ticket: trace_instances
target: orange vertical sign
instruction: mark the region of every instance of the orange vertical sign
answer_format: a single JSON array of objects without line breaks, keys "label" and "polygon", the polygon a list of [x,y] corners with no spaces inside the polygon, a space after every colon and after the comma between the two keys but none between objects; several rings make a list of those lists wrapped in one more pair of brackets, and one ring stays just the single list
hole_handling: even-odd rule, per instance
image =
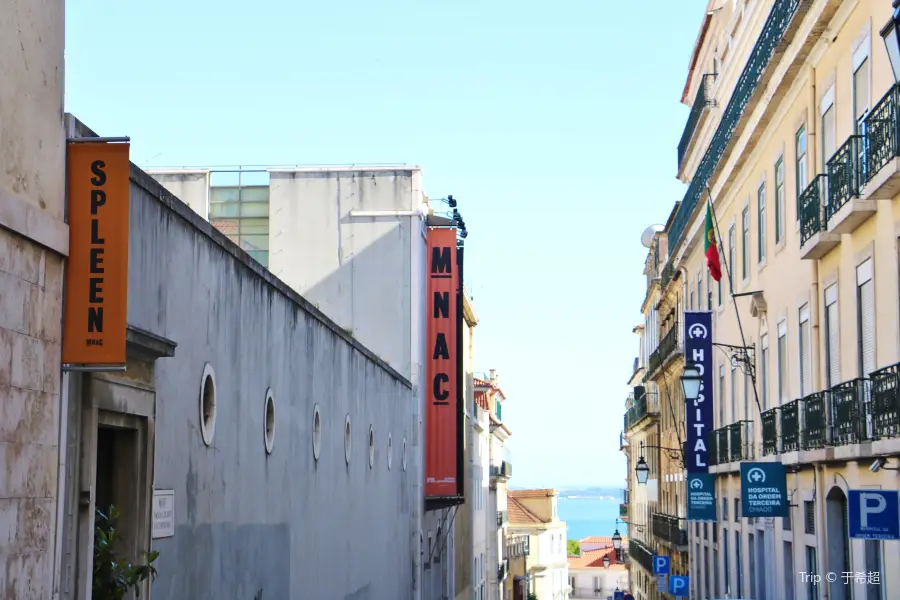
[{"label": "orange vertical sign", "polygon": [[67,149],[68,191],[68,219],[70,230],[70,248],[66,274],[65,311],[62,356],[63,363],[74,365],[124,365],[126,358],[130,181],[129,144],[101,142],[69,143]]},{"label": "orange vertical sign", "polygon": [[457,477],[457,413],[459,409],[458,388],[458,334],[457,321],[458,313],[457,296],[459,281],[459,266],[457,262],[456,228],[434,228],[428,230],[427,247],[427,313],[426,450],[426,477],[425,498],[444,498],[458,496]]}]

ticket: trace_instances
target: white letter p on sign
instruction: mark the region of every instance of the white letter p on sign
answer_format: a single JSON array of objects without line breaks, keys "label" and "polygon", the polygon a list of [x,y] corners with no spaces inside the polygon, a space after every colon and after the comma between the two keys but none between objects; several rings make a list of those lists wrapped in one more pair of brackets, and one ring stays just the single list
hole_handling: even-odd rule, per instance
[{"label": "white letter p on sign", "polygon": [[881,494],[868,492],[864,492],[860,494],[860,521],[862,529],[868,527],[868,517],[870,514],[875,515],[884,512],[886,508],[886,501]]}]

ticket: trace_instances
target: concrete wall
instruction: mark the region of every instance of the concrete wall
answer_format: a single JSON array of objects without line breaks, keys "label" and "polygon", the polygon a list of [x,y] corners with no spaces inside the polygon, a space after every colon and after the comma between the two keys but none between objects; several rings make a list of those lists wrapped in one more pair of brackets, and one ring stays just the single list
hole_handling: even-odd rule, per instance
[{"label": "concrete wall", "polygon": [[[161,553],[153,593],[155,597],[200,599],[251,598],[261,590],[264,598],[317,598],[388,599],[413,597],[413,560],[418,551],[411,516],[415,472],[412,468],[413,440],[417,426],[410,383],[245,254],[144,173],[133,168],[128,323],[177,342],[176,358],[158,361],[156,376],[157,393],[155,487],[175,489],[176,536],[153,541]],[[205,446],[200,435],[198,400],[201,374],[207,361],[216,371],[217,414],[213,444]],[[276,420],[274,450],[267,455],[264,448],[263,406],[267,387],[274,391]],[[311,431],[316,404],[322,413],[322,447],[318,462],[314,459]],[[347,414],[353,427],[350,465],[345,462],[343,428]],[[369,466],[367,437],[371,425],[375,435],[375,461]],[[393,460],[388,464],[388,436],[392,436]],[[407,443],[408,467],[403,469],[403,441]]]},{"label": "concrete wall", "polygon": [[24,600],[52,598],[54,587],[59,444],[60,352],[63,274],[63,257],[68,251],[68,229],[64,222],[65,196],[65,134],[63,122],[63,77],[64,3],[33,0],[9,0],[3,4],[0,26],[0,234],[0,444],[0,587],[6,596]]},{"label": "concrete wall", "polygon": [[208,220],[209,208],[210,171],[206,170],[200,171],[153,171],[148,173],[174,195],[180,199],[205,220]]}]

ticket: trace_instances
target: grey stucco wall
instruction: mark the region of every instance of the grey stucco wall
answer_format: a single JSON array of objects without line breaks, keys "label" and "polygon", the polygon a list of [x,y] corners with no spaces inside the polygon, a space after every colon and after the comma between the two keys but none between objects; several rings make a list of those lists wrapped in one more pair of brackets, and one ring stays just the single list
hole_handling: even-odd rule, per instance
[{"label": "grey stucco wall", "polygon": [[[412,438],[418,423],[410,383],[251,259],[147,175],[133,167],[132,171],[128,323],[177,342],[176,357],[157,362],[155,488],[175,490],[176,536],[153,541],[161,552],[152,597],[173,600],[267,599],[403,599],[412,597],[413,482]],[[209,448],[201,440],[198,403],[202,371],[207,361],[215,368],[217,393],[215,436]],[[269,386],[274,392],[276,417],[274,451],[267,456],[264,446],[264,397]],[[322,420],[322,447],[319,461],[314,460],[312,438],[313,406],[319,404]],[[349,466],[345,463],[343,427],[348,413],[352,424],[352,456]],[[376,450],[374,469],[368,463],[368,430],[374,426]],[[394,439],[392,469],[387,468],[388,434]],[[403,470],[403,438],[408,442],[409,467]]]}]

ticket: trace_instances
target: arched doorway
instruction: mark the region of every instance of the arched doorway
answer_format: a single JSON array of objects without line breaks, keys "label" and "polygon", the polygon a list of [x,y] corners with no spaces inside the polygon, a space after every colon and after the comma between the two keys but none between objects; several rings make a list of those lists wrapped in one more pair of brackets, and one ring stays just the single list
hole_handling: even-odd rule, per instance
[{"label": "arched doorway", "polygon": [[834,486],[828,493],[826,500],[826,521],[827,571],[834,572],[837,576],[835,580],[829,584],[831,600],[851,600],[851,587],[844,583],[843,573],[852,571],[850,557],[850,547],[848,523],[848,512],[847,497],[841,488]]}]

